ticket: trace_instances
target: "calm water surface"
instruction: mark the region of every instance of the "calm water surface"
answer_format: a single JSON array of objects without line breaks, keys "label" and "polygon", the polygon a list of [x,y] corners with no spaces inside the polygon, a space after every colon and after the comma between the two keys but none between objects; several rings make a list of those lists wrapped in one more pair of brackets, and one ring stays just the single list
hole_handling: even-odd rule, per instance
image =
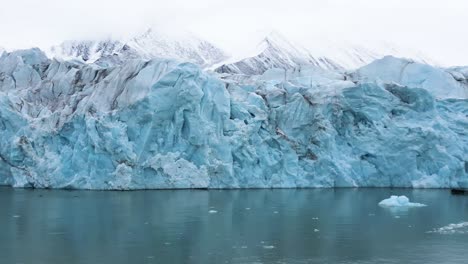
[{"label": "calm water surface", "polygon": [[[113,192],[29,190],[0,188],[0,263],[66,264],[81,263],[97,264],[118,263],[294,263],[468,263],[468,234],[443,234],[426,232],[449,224],[468,221],[468,196],[453,196],[446,190],[374,189],[253,190],[207,191],[200,190]],[[393,211],[377,206],[378,202],[392,194],[406,195],[413,201],[427,204],[427,207]]]}]

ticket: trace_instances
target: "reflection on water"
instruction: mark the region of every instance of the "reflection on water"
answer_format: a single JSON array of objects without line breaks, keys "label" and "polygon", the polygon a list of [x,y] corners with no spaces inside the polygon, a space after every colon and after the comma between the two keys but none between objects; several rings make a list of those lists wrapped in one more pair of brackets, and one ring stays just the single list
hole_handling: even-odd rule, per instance
[{"label": "reflection on water", "polygon": [[[369,189],[254,190],[204,191],[197,190],[114,192],[20,190],[0,187],[0,263],[32,263],[36,264],[73,263],[298,263],[468,263],[468,234],[447,235],[427,232],[450,224],[468,221],[468,196],[451,196],[448,190]],[[411,201],[427,204],[427,207],[392,211],[378,206],[378,202],[392,194],[408,196]]]}]

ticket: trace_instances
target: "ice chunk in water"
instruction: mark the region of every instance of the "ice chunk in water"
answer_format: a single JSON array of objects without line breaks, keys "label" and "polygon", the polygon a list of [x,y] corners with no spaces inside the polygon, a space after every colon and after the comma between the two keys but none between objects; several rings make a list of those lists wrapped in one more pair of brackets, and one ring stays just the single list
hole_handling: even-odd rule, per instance
[{"label": "ice chunk in water", "polygon": [[427,205],[419,203],[414,203],[410,202],[408,198],[405,196],[398,196],[392,195],[391,197],[383,200],[379,203],[380,206],[385,207],[423,207]]},{"label": "ice chunk in water", "polygon": [[443,227],[435,229],[431,231],[427,232],[428,233],[450,234],[468,234],[468,222],[463,222],[455,224],[453,223]]}]

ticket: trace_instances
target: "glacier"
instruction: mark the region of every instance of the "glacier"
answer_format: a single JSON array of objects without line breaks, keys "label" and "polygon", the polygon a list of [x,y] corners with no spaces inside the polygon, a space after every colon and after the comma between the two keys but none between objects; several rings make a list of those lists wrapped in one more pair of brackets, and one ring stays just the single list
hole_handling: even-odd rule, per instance
[{"label": "glacier", "polygon": [[368,81],[378,81],[399,83],[406,86],[423,88],[432,92],[432,94],[438,98],[468,98],[468,86],[466,80],[467,74],[460,68],[455,68],[450,71],[445,71],[441,69],[433,67],[427,64],[420,63],[409,59],[400,59],[390,56],[386,56],[380,60],[376,60],[368,65],[362,67],[352,74],[356,79],[360,79]]},{"label": "glacier", "polygon": [[468,129],[467,70],[462,67],[444,69],[393,57],[387,57],[349,73],[330,71],[311,66],[286,69],[269,69],[260,75],[225,75],[203,70],[198,65],[167,59],[130,59],[118,64],[99,64],[73,60],[50,59],[39,48],[4,53],[0,58],[0,184],[18,187],[113,190],[192,188],[295,188],[318,187],[394,187],[439,188],[455,187],[468,179]]}]

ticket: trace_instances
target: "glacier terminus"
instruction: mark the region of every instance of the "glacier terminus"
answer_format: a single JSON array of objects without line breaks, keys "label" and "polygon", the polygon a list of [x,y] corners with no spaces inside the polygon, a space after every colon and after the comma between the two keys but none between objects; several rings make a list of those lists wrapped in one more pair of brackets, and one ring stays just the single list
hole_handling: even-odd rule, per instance
[{"label": "glacier terminus", "polygon": [[[276,55],[275,65],[262,64],[262,72],[252,72],[256,64],[266,62],[264,55],[211,70],[206,63],[218,63],[225,55],[211,47],[213,56],[202,56],[197,52],[197,60],[189,62],[167,58],[155,58],[149,56],[119,56],[130,47],[136,51],[138,41],[130,45],[115,43],[120,53],[92,60],[52,58],[37,48],[2,53],[0,60],[0,184],[18,187],[114,190],[190,188],[295,188],[318,187],[394,187],[439,188],[457,187],[468,179],[468,67],[441,68],[413,60],[386,56],[354,70],[345,71],[326,60],[327,67],[295,61],[292,67],[281,67],[286,61]],[[94,44],[85,48],[87,57]]]}]

